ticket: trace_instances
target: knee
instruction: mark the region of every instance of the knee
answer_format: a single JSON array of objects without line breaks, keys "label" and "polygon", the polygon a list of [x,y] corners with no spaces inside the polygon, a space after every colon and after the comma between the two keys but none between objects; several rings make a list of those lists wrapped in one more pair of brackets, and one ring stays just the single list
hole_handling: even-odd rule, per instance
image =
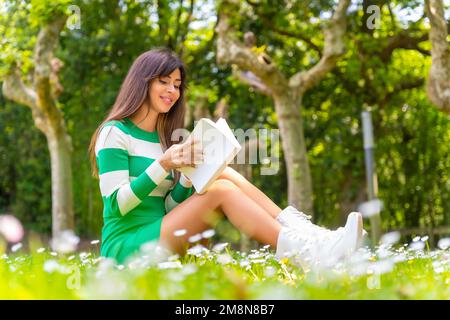
[{"label": "knee", "polygon": [[233,195],[237,193],[239,189],[232,181],[225,179],[216,179],[218,180],[214,181],[210,188],[209,188],[207,193],[211,199],[214,199],[211,201],[217,201],[218,206],[221,207],[221,205],[229,199],[233,198]]},{"label": "knee", "polygon": [[213,183],[209,189],[208,192],[212,191],[214,193],[226,193],[232,191],[238,190],[239,188],[231,181],[227,179],[221,178],[220,178],[213,182]]},{"label": "knee", "polygon": [[231,170],[232,170],[231,168],[227,166],[219,176],[217,179],[222,179],[231,180]]}]

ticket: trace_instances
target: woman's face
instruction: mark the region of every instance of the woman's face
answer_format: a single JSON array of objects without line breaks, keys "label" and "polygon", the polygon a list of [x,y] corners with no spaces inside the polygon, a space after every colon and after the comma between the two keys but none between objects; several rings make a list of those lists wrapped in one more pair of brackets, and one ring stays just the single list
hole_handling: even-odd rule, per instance
[{"label": "woman's face", "polygon": [[167,113],[176,102],[180,96],[181,74],[179,69],[175,69],[170,75],[166,76],[162,76],[153,80],[151,84],[150,90],[150,94],[151,108],[159,113]]}]

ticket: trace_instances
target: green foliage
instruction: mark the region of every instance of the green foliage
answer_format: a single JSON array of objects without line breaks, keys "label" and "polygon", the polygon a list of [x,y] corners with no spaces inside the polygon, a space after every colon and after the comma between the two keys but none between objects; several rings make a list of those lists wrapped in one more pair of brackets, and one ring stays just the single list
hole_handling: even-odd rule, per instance
[{"label": "green foliage", "polygon": [[0,51],[0,77],[9,72],[11,66],[16,65],[25,73],[29,71],[32,67],[32,50],[36,38],[37,28],[29,26],[30,3],[26,1],[2,1],[2,5],[9,9],[5,14],[0,14],[0,31],[2,47]]},{"label": "green foliage", "polygon": [[32,26],[37,27],[44,25],[56,17],[65,15],[69,6],[73,4],[73,0],[29,0],[30,14],[30,21]]},{"label": "green foliage", "polygon": [[[0,138],[0,153],[2,157],[2,163],[0,171],[1,181],[1,208],[2,212],[6,211],[16,216],[29,228],[44,233],[51,232],[51,192],[50,161],[45,136],[35,128],[28,109],[6,101],[0,96],[0,100],[3,107],[0,113],[0,126],[2,134]],[[11,146],[23,146],[15,149]]]},{"label": "green foliage", "polygon": [[25,75],[33,69],[33,51],[39,29],[48,22],[56,17],[66,15],[68,6],[74,3],[72,0],[45,0],[41,1],[35,0],[18,1],[2,0],[1,5],[6,9],[0,16],[0,31],[2,47],[0,51],[0,77],[4,75],[9,71],[11,66],[15,65],[19,67],[24,75]]}]

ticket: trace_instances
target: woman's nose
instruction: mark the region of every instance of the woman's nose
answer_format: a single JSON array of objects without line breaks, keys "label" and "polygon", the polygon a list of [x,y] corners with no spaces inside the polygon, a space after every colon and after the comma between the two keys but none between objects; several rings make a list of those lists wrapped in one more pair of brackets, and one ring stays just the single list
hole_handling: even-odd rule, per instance
[{"label": "woman's nose", "polygon": [[168,87],[168,92],[172,92],[175,91],[175,86],[173,84],[169,84]]}]

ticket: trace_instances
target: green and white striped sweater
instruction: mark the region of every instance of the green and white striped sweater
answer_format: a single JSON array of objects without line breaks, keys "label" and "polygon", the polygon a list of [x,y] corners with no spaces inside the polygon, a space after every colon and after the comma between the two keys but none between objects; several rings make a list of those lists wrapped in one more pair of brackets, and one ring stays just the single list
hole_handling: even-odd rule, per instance
[{"label": "green and white striped sweater", "polygon": [[163,169],[157,160],[163,153],[157,132],[145,131],[134,124],[128,117],[124,119],[109,121],[101,128],[95,147],[95,152],[99,171],[100,189],[104,205],[101,252],[102,256],[114,258],[120,263],[124,262],[126,258],[137,251],[143,243],[159,239],[161,223],[164,215],[190,196],[193,191],[192,184],[183,174],[177,184],[172,189],[173,175]]}]

